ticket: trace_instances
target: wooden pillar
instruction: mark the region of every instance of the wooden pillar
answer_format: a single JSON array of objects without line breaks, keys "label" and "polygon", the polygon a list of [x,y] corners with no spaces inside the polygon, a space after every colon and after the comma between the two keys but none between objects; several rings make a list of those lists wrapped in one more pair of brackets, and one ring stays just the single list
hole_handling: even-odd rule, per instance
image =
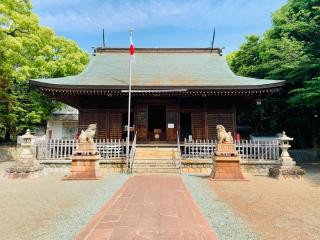
[{"label": "wooden pillar", "polygon": [[232,112],[233,118],[232,116],[233,122],[233,130],[234,128],[233,135],[235,140],[236,138],[237,130],[236,115],[236,108],[234,104],[232,106]]},{"label": "wooden pillar", "polygon": [[180,104],[181,98],[179,95],[177,98],[177,130],[179,134],[179,137],[181,137],[180,124]]},{"label": "wooden pillar", "polygon": [[204,119],[205,131],[205,139],[206,139],[210,138],[208,136],[208,120],[207,105],[207,97],[205,97],[204,100],[204,109],[205,115]]}]

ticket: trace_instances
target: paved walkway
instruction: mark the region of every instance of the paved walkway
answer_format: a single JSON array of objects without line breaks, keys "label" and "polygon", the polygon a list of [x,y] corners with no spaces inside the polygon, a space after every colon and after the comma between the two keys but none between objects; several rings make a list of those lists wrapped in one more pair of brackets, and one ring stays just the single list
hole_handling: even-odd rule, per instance
[{"label": "paved walkway", "polygon": [[214,240],[216,238],[207,221],[201,213],[190,193],[178,175],[169,175],[152,174],[148,175],[136,175],[131,177],[126,183],[100,211],[96,215],[77,237],[77,239],[88,239],[92,240],[96,239],[115,240],[138,239],[150,239],[155,240],[159,239],[186,240]]}]

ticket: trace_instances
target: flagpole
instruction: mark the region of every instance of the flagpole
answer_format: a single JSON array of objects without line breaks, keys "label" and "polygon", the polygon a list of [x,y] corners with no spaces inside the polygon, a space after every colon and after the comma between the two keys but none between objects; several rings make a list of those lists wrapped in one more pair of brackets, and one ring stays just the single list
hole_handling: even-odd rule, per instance
[{"label": "flagpole", "polygon": [[[129,76],[129,88],[128,105],[128,116],[127,133],[127,155],[128,167],[129,165],[129,149],[130,131],[130,125],[131,101],[131,93],[132,75],[132,63],[131,59],[132,57],[130,53]],[[129,29],[130,35],[131,39],[132,37],[132,35],[133,29]]]}]

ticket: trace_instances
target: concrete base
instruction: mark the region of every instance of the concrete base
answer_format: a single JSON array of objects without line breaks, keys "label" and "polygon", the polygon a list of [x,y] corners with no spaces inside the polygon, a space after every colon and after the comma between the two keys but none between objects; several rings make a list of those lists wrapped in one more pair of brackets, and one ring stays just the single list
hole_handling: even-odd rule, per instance
[{"label": "concrete base", "polygon": [[240,157],[238,156],[215,156],[215,162],[211,173],[210,176],[213,180],[225,180],[223,181],[232,180],[245,180],[245,179],[241,171],[240,164]]},{"label": "concrete base", "polygon": [[62,180],[96,180],[101,179],[102,175],[100,171],[99,162],[100,155],[73,155],[72,158],[71,168],[69,174]]},{"label": "concrete base", "polygon": [[43,175],[43,171],[44,167],[39,165],[35,165],[33,166],[27,166],[11,167],[7,168],[5,174],[4,173],[4,178],[11,179],[20,179],[35,178],[40,176]]},{"label": "concrete base", "polygon": [[294,166],[288,167],[280,166],[282,167],[278,167],[270,168],[269,171],[269,176],[278,179],[302,179],[306,172],[305,171],[305,170],[298,166]]}]

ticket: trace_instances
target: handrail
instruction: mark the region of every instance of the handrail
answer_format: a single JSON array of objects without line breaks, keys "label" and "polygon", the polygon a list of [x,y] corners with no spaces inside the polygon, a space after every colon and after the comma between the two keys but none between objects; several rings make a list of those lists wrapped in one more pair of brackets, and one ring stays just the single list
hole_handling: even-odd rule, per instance
[{"label": "handrail", "polygon": [[129,163],[128,170],[129,174],[132,174],[133,161],[135,156],[136,146],[136,144],[137,132],[135,132],[134,140],[133,141],[130,152],[129,157]]},{"label": "handrail", "polygon": [[181,154],[181,150],[180,143],[179,134],[177,130],[177,141],[178,153],[179,163],[179,167],[180,175],[182,173],[181,164],[181,158],[182,160]]}]

